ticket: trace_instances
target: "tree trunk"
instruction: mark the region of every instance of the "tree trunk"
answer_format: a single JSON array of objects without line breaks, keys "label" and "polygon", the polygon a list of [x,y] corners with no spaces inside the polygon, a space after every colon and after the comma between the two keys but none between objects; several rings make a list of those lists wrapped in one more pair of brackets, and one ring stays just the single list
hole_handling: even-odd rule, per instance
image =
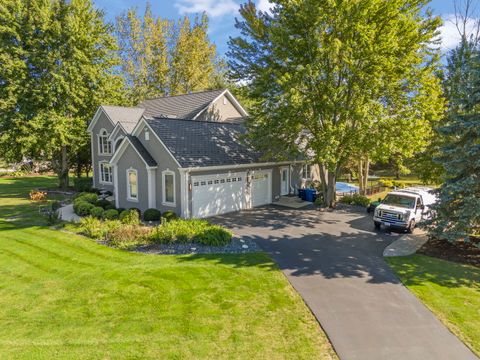
[{"label": "tree trunk", "polygon": [[363,159],[360,155],[360,157],[358,161],[358,177],[359,193],[363,196],[365,191],[364,186],[364,180],[363,175],[364,177],[363,166]]},{"label": "tree trunk", "polygon": [[336,199],[336,173],[329,171],[323,164],[319,166],[320,170],[320,174],[322,183],[323,201],[324,205],[328,207],[334,207]]},{"label": "tree trunk", "polygon": [[370,161],[368,156],[364,156],[366,157],[360,157],[358,164],[358,173],[359,193],[362,195],[366,195],[368,184],[368,175],[369,171]]},{"label": "tree trunk", "polygon": [[67,147],[64,145],[61,150],[61,154],[60,167],[58,175],[59,181],[59,186],[60,188],[65,190],[68,188],[69,184],[69,173],[68,160]]}]

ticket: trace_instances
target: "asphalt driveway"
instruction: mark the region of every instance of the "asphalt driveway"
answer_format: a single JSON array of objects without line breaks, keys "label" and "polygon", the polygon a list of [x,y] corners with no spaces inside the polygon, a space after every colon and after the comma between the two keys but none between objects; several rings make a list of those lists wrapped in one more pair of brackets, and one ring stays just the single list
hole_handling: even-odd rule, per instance
[{"label": "asphalt driveway", "polygon": [[410,359],[428,360],[451,359],[460,360],[478,358],[460,341],[415,297],[403,286],[384,260],[382,255],[384,248],[398,237],[381,232],[375,232],[370,218],[366,213],[341,211],[323,212],[313,209],[290,209],[277,206],[269,206],[242,212],[229,214],[211,219],[232,229],[238,237],[254,239],[261,248],[271,254],[291,283],[301,295],[326,332],[341,360]]}]

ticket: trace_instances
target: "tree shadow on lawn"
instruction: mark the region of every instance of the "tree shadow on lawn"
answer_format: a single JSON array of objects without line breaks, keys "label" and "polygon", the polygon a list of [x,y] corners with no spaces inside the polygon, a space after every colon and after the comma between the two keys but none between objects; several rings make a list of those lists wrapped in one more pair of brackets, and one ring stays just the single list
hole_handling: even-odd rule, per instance
[{"label": "tree shadow on lawn", "polygon": [[427,281],[443,287],[454,288],[463,287],[476,288],[480,295],[480,268],[469,265],[451,262],[423,255],[411,255],[411,256],[391,258],[388,261],[402,277],[403,282],[407,286],[424,285]]},{"label": "tree shadow on lawn", "polygon": [[210,262],[215,264],[232,266],[234,268],[255,267],[268,270],[277,270],[279,269],[277,265],[266,253],[260,252],[251,252],[253,253],[231,254],[201,254],[179,255],[177,257],[178,261],[183,262]]}]

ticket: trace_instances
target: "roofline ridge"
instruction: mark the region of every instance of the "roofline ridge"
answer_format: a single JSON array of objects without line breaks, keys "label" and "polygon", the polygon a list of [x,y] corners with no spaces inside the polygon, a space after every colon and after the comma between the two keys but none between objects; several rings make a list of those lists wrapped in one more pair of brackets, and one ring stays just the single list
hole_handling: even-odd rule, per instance
[{"label": "roofline ridge", "polygon": [[156,97],[144,99],[142,102],[152,100],[162,99],[175,97],[186,96],[196,94],[211,92],[218,91],[223,91],[227,89],[228,88],[218,88],[220,89],[204,90],[196,91],[188,93],[173,95],[169,95]]},{"label": "roofline ridge", "polygon": [[239,126],[243,124],[241,123],[236,122],[220,121],[200,120],[196,120],[183,118],[179,118],[161,117],[143,117],[147,120],[177,120],[190,122],[195,123],[195,122],[200,123],[205,123],[222,124],[235,125]]}]

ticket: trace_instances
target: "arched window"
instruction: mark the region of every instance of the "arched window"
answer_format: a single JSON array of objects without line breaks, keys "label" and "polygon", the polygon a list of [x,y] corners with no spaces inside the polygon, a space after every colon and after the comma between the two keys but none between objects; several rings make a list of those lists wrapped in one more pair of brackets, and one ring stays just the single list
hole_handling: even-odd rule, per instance
[{"label": "arched window", "polygon": [[109,135],[107,131],[104,129],[102,129],[99,134],[98,137],[99,150],[99,154],[104,155],[110,155],[112,152],[112,145],[110,141],[108,139]]}]

